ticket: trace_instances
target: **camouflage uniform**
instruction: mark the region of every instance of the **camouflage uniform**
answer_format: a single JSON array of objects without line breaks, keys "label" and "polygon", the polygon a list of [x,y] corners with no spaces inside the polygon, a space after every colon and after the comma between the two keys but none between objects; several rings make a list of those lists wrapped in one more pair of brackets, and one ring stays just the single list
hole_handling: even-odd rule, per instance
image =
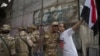
[{"label": "camouflage uniform", "polygon": [[34,56],[42,55],[42,49],[41,51],[42,47],[40,47],[39,42],[40,44],[40,39],[41,41],[39,34],[40,36],[40,32],[38,31],[36,26],[33,25],[28,28],[32,29],[34,30],[30,33],[31,39],[34,44],[33,50]]},{"label": "camouflage uniform", "polygon": [[33,25],[29,27],[34,30],[30,33],[29,34],[31,37],[31,39],[34,44],[33,47],[34,45],[32,52],[33,50],[34,56],[35,56],[35,55],[37,52],[39,42],[40,38],[39,35],[39,31],[36,30],[36,26]]},{"label": "camouflage uniform", "polygon": [[39,31],[36,30],[36,26],[33,25],[27,28],[30,29],[31,32],[28,34],[30,36],[32,41],[33,41],[34,45],[38,42],[39,38]]},{"label": "camouflage uniform", "polygon": [[37,43],[39,39],[39,31],[35,30],[37,29],[36,26],[33,25],[29,27],[28,28],[27,30],[31,31],[27,34],[31,37],[32,42],[33,41],[35,47],[35,43]]},{"label": "camouflage uniform", "polygon": [[[14,55],[15,53],[15,39],[12,37],[8,35],[0,37],[4,39],[4,40],[3,42],[1,38],[2,43],[1,41],[2,46],[1,49],[2,47],[1,52],[2,50],[2,55],[0,56],[6,56],[7,55],[8,56],[8,54],[10,55]],[[6,44],[4,42],[5,40]],[[6,45],[7,43],[8,47]],[[9,48],[9,49],[8,50],[8,48]],[[11,54],[9,54],[9,53],[10,53]]]},{"label": "camouflage uniform", "polygon": [[9,50],[8,49],[4,42],[2,40],[0,35],[0,56],[10,56]]},{"label": "camouflage uniform", "polygon": [[59,36],[58,33],[52,33],[54,34],[50,33],[46,33],[44,40],[45,42],[45,56],[58,56],[57,53],[57,43],[58,45],[57,41]]},{"label": "camouflage uniform", "polygon": [[[16,54],[15,47],[15,41],[14,37],[11,37],[8,33],[6,34],[3,33],[0,37],[0,56],[12,56],[10,55],[14,56]],[[2,30],[5,31],[10,31],[10,26],[8,25],[3,25]]]},{"label": "camouflage uniform", "polygon": [[33,36],[32,40],[35,44],[36,46],[38,42],[39,43],[40,38],[39,35],[39,31],[35,31],[32,33],[34,37]]},{"label": "camouflage uniform", "polygon": [[[32,34],[35,29],[33,28],[36,26],[33,25],[28,27],[27,26],[28,37],[29,35],[33,44],[35,42],[33,42],[32,38],[34,38],[33,34]],[[29,56],[34,56],[34,50],[35,44],[32,46],[34,47],[28,47],[29,49]]]},{"label": "camouflage uniform", "polygon": [[53,22],[52,25],[52,30],[51,27],[49,32],[46,32],[45,37],[44,35],[44,39],[45,43],[44,42],[45,50],[45,56],[58,56],[58,48],[57,50],[58,46],[58,42],[59,34],[57,33],[58,29],[58,22]]},{"label": "camouflage uniform", "polygon": [[25,30],[24,32],[23,28],[16,36],[16,48],[17,56],[28,56],[29,54],[28,45],[32,47],[33,44],[31,40],[30,42],[30,38],[27,34]]}]

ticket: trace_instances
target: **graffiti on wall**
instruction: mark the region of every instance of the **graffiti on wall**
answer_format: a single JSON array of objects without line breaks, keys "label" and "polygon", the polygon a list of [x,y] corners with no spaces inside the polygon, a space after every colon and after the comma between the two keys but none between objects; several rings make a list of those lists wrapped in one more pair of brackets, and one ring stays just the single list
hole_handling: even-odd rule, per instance
[{"label": "graffiti on wall", "polygon": [[[38,10],[34,11],[34,18],[32,19],[34,19],[33,23],[37,25],[41,23],[39,22],[42,22],[42,24],[47,25],[54,21],[62,22],[66,22],[67,20],[72,18],[73,16],[77,16],[77,11],[78,7],[77,4],[73,3],[69,4],[64,4],[63,6],[61,5],[54,7],[56,6],[52,6],[48,8],[44,8],[43,11],[42,16],[43,16],[41,19],[41,10]],[[76,13],[76,14],[75,15],[75,13]]]}]

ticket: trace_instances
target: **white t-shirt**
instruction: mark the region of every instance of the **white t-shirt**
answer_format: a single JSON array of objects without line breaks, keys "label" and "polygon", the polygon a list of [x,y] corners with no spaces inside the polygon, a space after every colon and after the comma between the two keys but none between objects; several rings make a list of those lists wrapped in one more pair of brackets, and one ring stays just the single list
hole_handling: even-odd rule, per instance
[{"label": "white t-shirt", "polygon": [[74,32],[72,28],[70,28],[61,33],[60,38],[60,40],[63,40],[64,42],[63,55],[64,56],[78,56],[76,48],[73,41],[72,36]]}]

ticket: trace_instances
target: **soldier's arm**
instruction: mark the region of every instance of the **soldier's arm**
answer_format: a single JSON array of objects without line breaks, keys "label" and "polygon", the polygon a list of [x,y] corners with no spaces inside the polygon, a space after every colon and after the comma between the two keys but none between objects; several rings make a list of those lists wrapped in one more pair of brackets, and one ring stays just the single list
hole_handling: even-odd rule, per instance
[{"label": "soldier's arm", "polygon": [[27,42],[30,47],[33,47],[33,43],[30,37],[28,35],[27,38]]},{"label": "soldier's arm", "polygon": [[[39,40],[37,51],[39,51],[42,45],[43,46],[45,41],[44,39],[42,40],[41,38]],[[44,37],[43,37],[44,38]]]},{"label": "soldier's arm", "polygon": [[12,39],[9,43],[10,44],[11,56],[15,56],[16,55],[15,44],[15,40],[12,36],[11,40]]},{"label": "soldier's arm", "polygon": [[74,31],[82,24],[83,20],[81,20],[77,22],[72,28]]}]

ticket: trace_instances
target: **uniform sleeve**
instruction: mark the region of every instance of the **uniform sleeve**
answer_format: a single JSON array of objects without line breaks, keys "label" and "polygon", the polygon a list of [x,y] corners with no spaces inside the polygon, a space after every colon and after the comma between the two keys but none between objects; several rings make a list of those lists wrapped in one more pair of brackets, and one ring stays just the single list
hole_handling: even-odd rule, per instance
[{"label": "uniform sleeve", "polygon": [[10,42],[10,43],[11,55],[15,55],[16,54],[15,45],[15,39],[12,39]]},{"label": "uniform sleeve", "polygon": [[65,35],[68,34],[68,35],[72,35],[74,32],[75,31],[71,28],[70,28],[66,30],[65,31]]},{"label": "uniform sleeve", "polygon": [[33,45],[33,43],[30,37],[31,36],[27,36],[27,42],[30,47],[34,46]]}]

